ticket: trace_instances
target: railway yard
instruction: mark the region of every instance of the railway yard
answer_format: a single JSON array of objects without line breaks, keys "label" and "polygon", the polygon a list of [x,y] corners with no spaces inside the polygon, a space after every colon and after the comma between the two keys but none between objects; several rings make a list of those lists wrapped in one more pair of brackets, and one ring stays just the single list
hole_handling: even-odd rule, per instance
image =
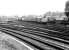
[{"label": "railway yard", "polygon": [[53,24],[54,25],[50,24],[43,24],[32,22],[27,22],[23,21],[25,22],[21,21],[17,21],[13,22],[9,22],[5,24],[2,24],[1,22],[0,27],[0,31],[1,31],[16,38],[20,40],[21,42],[25,42],[27,45],[35,50],[69,50],[69,28],[64,26],[64,25],[57,24],[59,25]]},{"label": "railway yard", "polygon": [[[42,15],[34,15],[34,14],[32,15],[28,14],[30,15],[25,15],[24,13],[24,17],[22,12],[22,16],[17,16],[19,15],[13,16],[0,16],[0,50],[69,50],[69,1],[67,1],[65,7],[64,11],[63,12],[59,11],[55,11],[57,12],[53,11],[53,12],[51,11],[47,12]],[[44,2],[44,4],[46,7],[47,9],[47,6],[45,4]],[[19,13],[23,11],[19,11],[18,11]],[[22,10],[25,9],[23,8],[22,8]],[[39,6],[37,7],[36,8],[40,7]],[[10,13],[8,10],[9,14],[10,14]],[[31,13],[33,13],[32,10]],[[51,4],[50,1],[49,3]],[[32,3],[31,5],[33,5]],[[23,7],[23,5],[21,6]],[[44,7],[43,9],[45,9]],[[53,8],[51,9],[53,10]],[[54,3],[55,5],[55,2]],[[41,4],[40,6],[41,7]],[[35,12],[35,9],[34,10]],[[45,13],[45,10],[44,11]]]}]

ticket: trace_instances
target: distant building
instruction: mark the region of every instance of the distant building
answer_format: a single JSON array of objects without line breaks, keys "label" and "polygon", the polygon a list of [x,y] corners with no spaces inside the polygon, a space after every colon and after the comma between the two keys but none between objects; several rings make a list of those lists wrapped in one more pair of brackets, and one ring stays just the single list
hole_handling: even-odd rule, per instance
[{"label": "distant building", "polygon": [[7,16],[0,16],[0,23],[7,23],[8,19]]},{"label": "distant building", "polygon": [[8,21],[13,21],[18,20],[19,17],[17,16],[9,16],[8,19]]},{"label": "distant building", "polygon": [[35,15],[29,15],[27,16],[22,16],[22,20],[25,21],[36,21],[37,16]]},{"label": "distant building", "polygon": [[13,21],[18,20],[18,17],[12,16],[0,16],[0,23],[7,23],[9,21]]}]

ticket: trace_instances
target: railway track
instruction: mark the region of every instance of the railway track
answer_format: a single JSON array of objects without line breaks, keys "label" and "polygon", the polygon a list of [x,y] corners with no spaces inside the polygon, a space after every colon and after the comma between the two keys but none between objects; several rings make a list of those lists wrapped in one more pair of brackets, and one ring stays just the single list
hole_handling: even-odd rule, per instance
[{"label": "railway track", "polygon": [[[46,24],[46,25],[43,25],[43,24],[38,24],[38,23],[31,23],[31,22],[21,22],[21,21],[17,21],[17,22],[11,22],[15,24],[11,24],[11,25],[18,25],[18,27],[23,27],[23,26],[29,28],[37,29],[38,30],[40,29],[40,30],[46,31],[47,30],[47,31],[57,32],[61,34],[63,34],[69,36],[69,27],[67,27],[63,25],[57,24],[57,25],[56,24],[50,25],[50,24],[49,25]],[[9,24],[10,24],[10,23]]]},{"label": "railway track", "polygon": [[[17,38],[21,39],[21,42],[22,40],[30,44],[37,48],[37,49],[39,49],[39,50],[57,50],[62,48],[52,47],[51,46],[48,46],[49,44],[45,44],[45,43],[43,43],[42,41],[38,40],[38,39],[31,37],[32,35],[28,36],[29,34],[26,34],[26,33],[25,34],[22,34],[12,31],[5,29],[4,28],[0,29],[2,32],[4,32],[13,36]],[[57,48],[57,49],[54,49],[54,48]],[[36,37],[38,37],[36,36]],[[26,35],[25,34],[26,34]],[[33,35],[34,36],[34,35]]]},{"label": "railway track", "polygon": [[[57,32],[64,32],[65,30],[68,30],[65,28],[65,26],[62,25],[55,25],[55,24],[51,25],[50,24],[48,25],[46,24],[47,25],[39,24],[39,23],[32,23],[32,22],[21,22],[21,21],[13,22],[8,24],[12,24],[12,25],[22,25],[22,26],[31,27],[32,26],[32,28],[35,28],[38,29],[38,28],[41,28],[43,29],[46,30],[46,29],[53,30]],[[37,27],[37,28],[36,27]],[[68,29],[69,29],[69,28]]]},{"label": "railway track", "polygon": [[[32,26],[33,27],[29,26],[32,24],[29,25],[29,23],[27,27],[25,23],[24,22],[25,25],[24,26],[18,25],[6,25],[8,26],[4,25],[0,25],[2,26],[9,29],[9,28],[12,29],[16,30],[23,32],[29,32],[31,33],[35,32],[33,33],[38,33],[40,34],[38,35],[42,35],[42,34],[51,36],[55,38],[55,37],[60,38],[65,40],[69,40],[68,36],[68,32],[67,34],[65,33],[63,33],[61,32],[48,29],[45,29],[40,27]],[[36,31],[31,31],[34,30]],[[18,28],[19,29],[17,29],[17,28]],[[55,27],[55,29],[56,29],[56,28]],[[25,30],[24,31],[24,29],[25,29]],[[39,33],[39,32],[40,32],[41,33]]]},{"label": "railway track", "polygon": [[[58,31],[58,29],[56,29],[57,28],[57,26],[52,27],[51,25],[48,25],[46,28],[42,27],[40,25],[28,24],[27,23],[20,24],[18,23],[16,24],[16,23],[15,24],[10,24],[10,25],[0,25],[2,28],[0,30],[13,36],[17,37],[17,38],[22,39],[26,42],[30,43],[31,45],[35,46],[35,48],[36,48],[40,50],[40,49],[43,50],[44,49],[45,50],[45,49],[49,49],[49,50],[51,49],[51,50],[53,50],[53,49],[56,50],[57,49],[57,50],[69,50],[69,38],[68,38],[67,34],[64,33],[64,35],[62,31],[64,31],[65,28],[63,30],[61,26],[61,29],[60,30],[62,30],[62,31]],[[55,30],[52,30],[54,28],[56,29],[56,31]],[[65,30],[65,32],[67,31],[68,32],[68,30]],[[24,39],[22,37],[24,37]],[[27,39],[26,41],[25,39]],[[30,39],[27,38],[30,38]],[[31,43],[32,40],[32,43]],[[50,30],[50,29],[52,29]],[[23,32],[25,32],[23,33]],[[14,33],[16,33],[14,34]],[[31,40],[29,41],[29,40]],[[34,42],[34,41],[36,41]],[[35,43],[35,42],[37,42]],[[39,49],[39,48],[41,48]],[[32,27],[31,26],[32,26]],[[50,27],[49,27],[50,26]],[[48,27],[48,28],[47,27]],[[34,43],[33,43],[34,42]],[[42,47],[41,47],[42,46]],[[54,48],[55,48],[55,49]]]},{"label": "railway track", "polygon": [[[8,29],[4,28],[1,28],[0,30],[11,35],[16,37],[20,39],[23,39],[25,42],[25,40],[29,42],[31,42],[37,46],[39,49],[40,50],[41,49],[45,49],[43,50],[48,49],[55,50],[60,50],[61,48],[61,50],[65,49],[65,50],[69,48],[69,46],[66,44],[62,42],[59,42],[53,39],[49,39],[51,38],[49,37],[38,36],[38,32],[37,34],[31,34],[28,32],[25,33],[21,32]],[[29,38],[30,38],[30,39],[29,40]],[[48,45],[50,46],[47,46]],[[38,46],[39,46],[40,47],[38,47]],[[55,48],[56,49],[54,49],[54,48]]]}]

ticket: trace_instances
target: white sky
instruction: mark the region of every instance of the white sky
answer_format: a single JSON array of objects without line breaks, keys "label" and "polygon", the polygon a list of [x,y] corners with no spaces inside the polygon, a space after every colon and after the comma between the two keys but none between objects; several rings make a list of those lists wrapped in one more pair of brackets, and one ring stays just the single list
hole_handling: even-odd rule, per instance
[{"label": "white sky", "polygon": [[0,15],[7,15],[7,16],[11,15],[9,16],[14,15],[19,15],[19,16],[32,14],[36,15],[40,15],[46,13],[44,12],[53,11],[62,11],[63,13],[65,6],[65,2],[68,0],[0,0]]}]

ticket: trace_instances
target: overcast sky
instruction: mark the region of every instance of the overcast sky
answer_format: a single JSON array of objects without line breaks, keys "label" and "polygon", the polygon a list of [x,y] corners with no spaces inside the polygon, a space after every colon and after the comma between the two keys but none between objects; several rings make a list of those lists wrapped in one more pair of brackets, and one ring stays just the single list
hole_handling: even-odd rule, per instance
[{"label": "overcast sky", "polygon": [[0,15],[5,15],[9,16],[14,15],[19,15],[19,16],[32,14],[36,15],[40,15],[46,13],[44,12],[53,11],[58,11],[63,12],[65,7],[65,2],[68,0],[0,0]]}]

